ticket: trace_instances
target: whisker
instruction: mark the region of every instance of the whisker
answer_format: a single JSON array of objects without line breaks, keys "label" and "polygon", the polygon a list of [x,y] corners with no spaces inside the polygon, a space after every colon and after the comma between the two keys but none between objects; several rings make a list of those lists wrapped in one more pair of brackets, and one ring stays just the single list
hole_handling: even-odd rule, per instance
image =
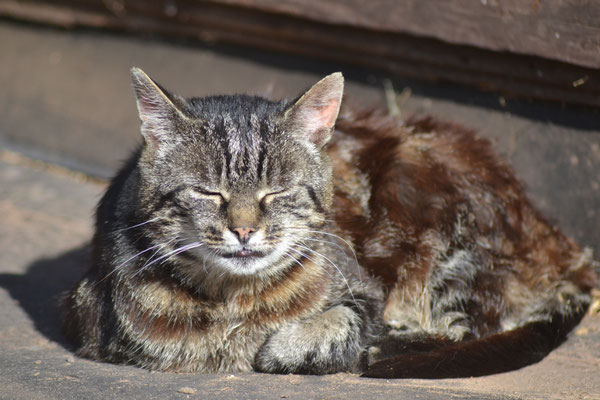
[{"label": "whisker", "polygon": [[[323,243],[332,245],[339,249],[340,251],[344,251],[343,247],[336,243],[328,240],[311,238],[303,238],[302,241],[311,241],[319,243]],[[356,254],[352,251],[359,280],[362,282],[361,269],[361,268],[358,262]]]},{"label": "whisker", "polygon": [[[290,247],[288,250],[291,250],[295,252],[304,258],[305,258],[314,263],[317,264],[317,260],[316,260],[312,257],[304,252],[301,251]],[[323,268],[322,269],[332,280],[334,279],[332,274],[327,269]],[[300,261],[294,258],[290,255],[289,256],[291,257],[304,268],[306,268]]]},{"label": "whisker", "polygon": [[356,222],[364,220],[364,217],[360,217],[341,219],[343,218],[330,219],[315,217],[313,219],[323,222],[337,223],[344,222],[350,223],[352,222]]},{"label": "whisker", "polygon": [[[302,262],[291,254],[291,253],[288,252],[289,249],[285,251],[284,255],[291,259],[292,259],[292,261],[304,269],[306,268]],[[298,252],[301,254],[298,250],[297,252]]]},{"label": "whisker", "polygon": [[98,285],[118,270],[125,266],[126,264],[145,253],[152,250],[167,244],[158,244],[141,251],[134,255],[130,257],[117,266],[94,284],[94,286]]},{"label": "whisker", "polygon": [[[354,296],[351,288],[348,281],[341,270],[340,269],[332,260],[315,250],[309,247],[299,244],[295,244],[298,246],[323,258],[324,259],[332,266],[336,269],[342,278],[351,296],[354,303],[358,306],[358,302],[356,300]],[[291,246],[290,249],[294,250],[298,250],[297,249],[293,249]]]},{"label": "whisker", "polygon": [[188,244],[175,249],[157,258],[151,262],[146,264],[133,275],[135,276],[159,261],[166,260],[171,257],[179,254],[185,251],[191,250],[191,249],[203,246],[205,244],[201,242],[195,242]]},{"label": "whisker", "polygon": [[[357,258],[356,252],[350,242],[338,235],[328,232],[303,228],[286,227],[285,229],[292,230],[299,230],[310,233],[316,233],[325,235],[333,237],[342,241],[348,248],[351,252],[354,258],[359,279],[362,283],[362,277],[361,268]],[[316,240],[318,239],[310,238],[312,240]],[[334,244],[332,241],[328,243]]]},{"label": "whisker", "polygon": [[[152,262],[157,255],[158,255],[161,250],[161,248],[158,248],[146,261],[144,264],[140,269],[143,270],[148,264],[148,263]],[[161,247],[165,247],[170,244],[179,239],[175,238],[167,242]]]},{"label": "whisker", "polygon": [[[303,257],[316,264],[317,262],[316,260],[309,255],[299,250],[292,247],[291,247],[287,249],[290,250],[291,250],[297,253]],[[323,270],[331,277],[332,277],[327,270]],[[300,262],[299,259],[298,262]]]},{"label": "whisker", "polygon": [[140,223],[127,227],[115,230],[109,233],[110,234],[112,234],[129,230],[134,229],[141,226],[154,222],[163,218],[163,217],[158,216],[156,217],[151,219],[144,222]]}]

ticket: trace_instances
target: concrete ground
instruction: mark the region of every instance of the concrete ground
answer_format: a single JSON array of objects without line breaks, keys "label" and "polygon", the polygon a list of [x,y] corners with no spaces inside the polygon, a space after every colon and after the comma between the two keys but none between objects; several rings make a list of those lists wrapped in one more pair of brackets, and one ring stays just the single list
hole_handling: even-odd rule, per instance
[{"label": "concrete ground", "polygon": [[383,76],[372,72],[314,61],[220,46],[211,46],[84,31],[68,32],[0,20],[0,147],[0,359],[0,399],[216,398],[305,398],[510,399],[600,399],[600,380],[596,377],[600,362],[600,315],[590,313],[564,344],[539,363],[517,371],[480,378],[443,380],[371,380],[344,373],[330,376],[276,376],[260,374],[189,374],[151,373],[135,368],[96,363],[74,357],[61,335],[56,301],[60,293],[72,286],[86,268],[95,205],[105,187],[105,182],[139,140],[138,120],[128,74],[129,66],[138,65],[168,88],[186,96],[238,92],[265,94],[274,97],[293,96],[331,71],[342,70],[347,78],[348,101],[360,104],[384,103],[384,85],[391,83],[399,95],[400,110],[405,115],[429,113],[473,127],[494,142],[499,152],[509,159],[526,184],[533,200],[552,221],[600,255],[600,112],[552,104],[540,104],[481,93],[444,84],[427,84]]}]

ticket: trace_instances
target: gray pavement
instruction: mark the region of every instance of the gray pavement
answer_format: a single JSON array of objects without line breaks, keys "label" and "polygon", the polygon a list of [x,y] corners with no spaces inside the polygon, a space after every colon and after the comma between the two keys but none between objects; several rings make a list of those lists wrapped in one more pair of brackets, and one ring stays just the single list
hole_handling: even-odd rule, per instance
[{"label": "gray pavement", "polygon": [[[539,363],[518,371],[481,378],[446,380],[370,380],[347,374],[320,377],[298,376],[151,373],[135,368],[96,363],[74,357],[60,334],[56,302],[60,293],[74,284],[86,267],[94,207],[105,186],[101,179],[110,176],[138,141],[138,122],[128,72],[130,65],[140,66],[167,87],[187,96],[241,92],[291,97],[326,73],[342,69],[348,80],[348,100],[360,104],[383,102],[382,81],[388,77],[343,66],[221,47],[210,47],[86,31],[69,32],[0,21],[0,83],[0,216],[0,399],[158,398],[393,398],[422,399],[463,398],[600,399],[600,383],[596,376],[600,363],[600,316],[587,316],[565,344]],[[494,141],[499,151],[509,159],[530,190],[530,195],[551,220],[600,255],[600,113],[551,104],[532,104],[441,84],[434,85],[391,78],[398,92],[409,86],[413,94],[400,107],[404,115],[429,113],[464,123]]]}]

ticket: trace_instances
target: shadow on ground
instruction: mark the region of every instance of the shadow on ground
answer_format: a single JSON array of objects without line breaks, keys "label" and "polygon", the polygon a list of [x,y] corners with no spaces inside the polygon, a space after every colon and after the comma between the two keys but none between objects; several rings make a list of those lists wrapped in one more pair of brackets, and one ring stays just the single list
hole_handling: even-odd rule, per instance
[{"label": "shadow on ground", "polygon": [[50,340],[55,342],[66,348],[70,347],[61,332],[61,323],[62,313],[59,305],[62,294],[71,288],[83,275],[89,263],[90,252],[91,248],[89,244],[72,250],[51,259],[40,259],[29,266],[24,275],[6,273],[0,274],[0,287],[5,288],[32,320],[37,330]]}]

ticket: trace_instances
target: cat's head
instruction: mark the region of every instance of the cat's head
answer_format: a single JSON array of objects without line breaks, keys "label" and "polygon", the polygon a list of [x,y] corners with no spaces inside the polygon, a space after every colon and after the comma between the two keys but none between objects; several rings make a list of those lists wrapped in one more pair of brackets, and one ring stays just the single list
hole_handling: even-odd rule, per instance
[{"label": "cat's head", "polygon": [[140,207],[148,220],[154,220],[153,240],[169,257],[185,265],[191,275],[208,271],[236,275],[253,275],[272,272],[276,269],[295,263],[303,254],[310,257],[311,237],[324,223],[332,202],[331,165],[324,148],[331,136],[343,94],[343,78],[340,72],[325,77],[295,101],[274,102],[263,98],[240,95],[185,99],[164,90],[139,69],[133,67],[132,74],[140,118],[142,122],[141,131],[145,142],[138,166],[141,179]]}]

